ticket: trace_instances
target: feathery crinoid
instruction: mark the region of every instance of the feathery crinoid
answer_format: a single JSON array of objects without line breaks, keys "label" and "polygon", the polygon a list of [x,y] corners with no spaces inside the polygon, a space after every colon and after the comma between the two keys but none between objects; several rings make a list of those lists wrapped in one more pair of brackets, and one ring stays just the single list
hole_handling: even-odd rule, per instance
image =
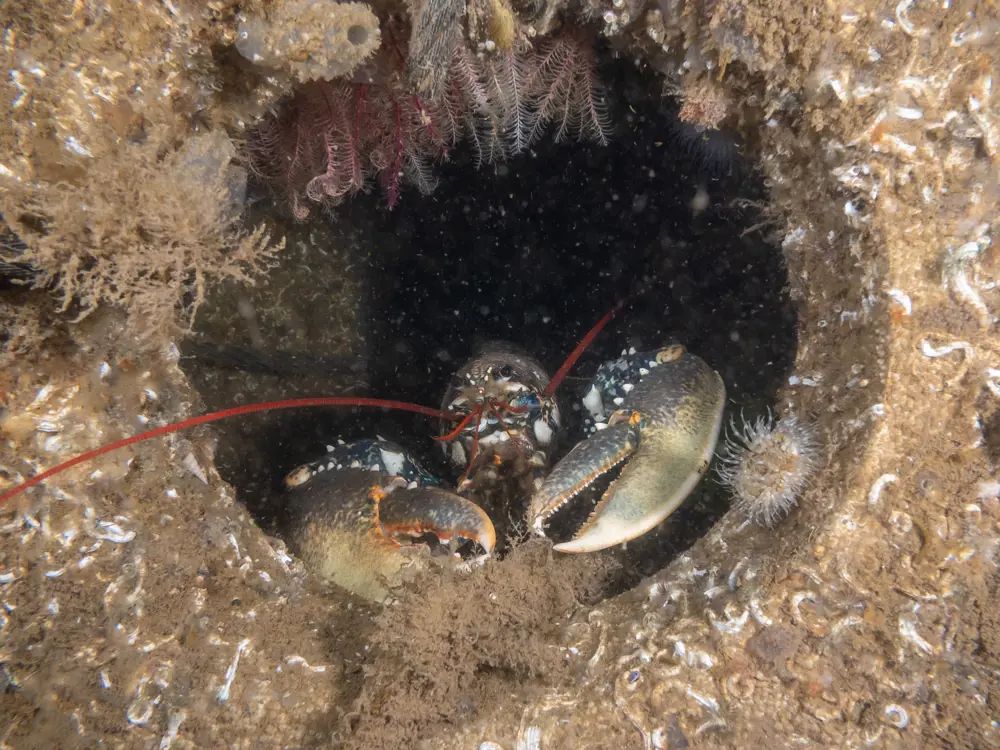
[{"label": "feathery crinoid", "polygon": [[488,59],[481,67],[488,98],[488,114],[475,133],[475,145],[481,161],[492,162],[522,153],[542,137],[551,125],[555,128],[554,138],[556,143],[574,135],[577,140],[590,139],[607,146],[610,128],[606,94],[597,75],[596,56],[591,43],[577,32],[567,32],[542,41],[524,51],[511,51]]},{"label": "feathery crinoid", "polygon": [[531,141],[537,140],[549,124],[555,127],[554,139],[558,142],[572,135],[578,140],[591,139],[602,145],[607,145],[610,129],[610,120],[604,90],[596,75],[596,62],[593,47],[572,32],[543,41],[533,58],[532,71],[528,83],[528,98],[533,108]]},{"label": "feathery crinoid", "polygon": [[501,54],[487,60],[483,68],[488,92],[491,118],[489,134],[499,139],[495,147],[502,159],[509,154],[520,154],[530,146],[535,109],[529,98],[528,80],[535,61],[535,55],[533,49],[529,55],[512,51]]},{"label": "feathery crinoid", "polygon": [[396,80],[389,86],[371,86],[365,109],[357,114],[365,122],[366,134],[362,141],[372,173],[377,175],[391,208],[398,200],[404,179],[425,194],[433,191],[436,181],[431,166],[431,162],[445,157],[451,143],[442,136],[438,110],[417,95],[409,92],[401,80]]},{"label": "feathery crinoid", "polygon": [[607,144],[609,125],[604,92],[597,75],[596,58],[591,41],[574,32],[491,55],[477,56],[460,43],[432,99],[416,92],[403,65],[392,66],[386,61],[407,56],[382,54],[383,67],[375,82],[313,81],[299,88],[282,109],[259,124],[249,140],[248,159],[252,171],[289,205],[296,218],[305,219],[312,205],[335,205],[378,180],[390,207],[395,206],[405,183],[427,194],[437,185],[433,167],[458,143],[469,141],[476,150],[478,163],[493,163],[523,152],[553,125],[557,142],[571,136]]},{"label": "feathery crinoid", "polygon": [[309,213],[308,200],[334,202],[363,187],[365,178],[360,141],[360,122],[349,116],[363,92],[343,82],[311,82],[301,88],[280,112],[265,119],[256,129],[246,150],[249,167],[257,177],[268,184],[277,195],[288,201],[295,218],[304,219]]},{"label": "feathery crinoid", "polygon": [[256,175],[288,202],[296,218],[303,219],[309,215],[309,203],[333,205],[366,188],[370,181],[377,178],[381,182],[390,205],[396,204],[404,176],[423,192],[430,192],[435,185],[429,162],[444,154],[448,144],[437,128],[433,111],[417,95],[406,92],[400,80],[385,86],[321,81],[311,82],[300,88],[282,112],[267,119],[257,128],[248,151],[250,165]]},{"label": "feathery crinoid", "polygon": [[445,132],[454,144],[469,138],[477,153],[477,167],[484,162],[490,163],[504,158],[504,152],[500,145],[502,141],[502,125],[497,119],[491,103],[488,88],[483,76],[480,62],[465,45],[460,45],[451,63],[444,92],[438,103]]}]

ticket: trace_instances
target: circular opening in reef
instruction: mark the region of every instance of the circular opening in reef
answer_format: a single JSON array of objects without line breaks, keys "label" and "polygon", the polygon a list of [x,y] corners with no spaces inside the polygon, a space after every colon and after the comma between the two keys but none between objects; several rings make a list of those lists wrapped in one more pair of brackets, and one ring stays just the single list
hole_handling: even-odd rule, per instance
[{"label": "circular opening in reef", "polygon": [[[607,55],[601,61],[612,128],[608,145],[553,141],[551,131],[528,152],[497,166],[479,166],[472,148],[457,149],[437,170],[439,185],[429,197],[405,189],[393,211],[376,190],[289,229],[289,246],[279,267],[252,299],[224,294],[209,303],[200,338],[183,361],[210,408],[281,397],[346,394],[411,401],[438,409],[452,375],[487,341],[502,340],[515,344],[553,373],[595,322],[622,299],[627,303],[577,363],[559,394],[568,433],[559,457],[582,438],[579,401],[598,365],[633,347],[642,352],[678,342],[720,372],[727,389],[726,417],[764,413],[791,367],[796,345],[796,313],[786,294],[786,271],[763,212],[768,193],[736,139],[725,131],[705,133],[679,121],[677,101],[663,95],[658,77]],[[379,435],[402,445],[448,483],[457,479],[431,437],[438,434],[437,421],[404,413],[351,409],[320,409],[264,415],[223,425],[218,468],[266,529],[275,529],[283,477],[295,466],[320,457],[329,443]],[[652,532],[613,552],[624,564],[616,591],[654,572],[705,533],[729,506],[728,493],[709,472],[678,511]],[[301,304],[323,318],[289,333],[281,310]],[[494,519],[500,539],[522,532],[525,519],[514,516]],[[275,210],[265,199],[255,209],[264,213]]]},{"label": "circular opening in reef", "polygon": [[361,25],[352,25],[347,32],[347,37],[349,42],[354,45],[361,45],[367,42],[368,36],[368,29]]}]

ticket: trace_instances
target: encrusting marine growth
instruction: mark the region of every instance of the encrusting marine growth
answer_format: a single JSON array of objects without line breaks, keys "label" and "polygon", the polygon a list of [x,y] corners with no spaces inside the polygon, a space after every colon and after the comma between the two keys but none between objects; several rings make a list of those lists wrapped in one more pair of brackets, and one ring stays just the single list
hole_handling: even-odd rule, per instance
[{"label": "encrusting marine growth", "polygon": [[390,22],[383,30],[383,48],[352,80],[312,81],[303,85],[278,113],[263,120],[249,140],[248,157],[253,172],[290,204],[294,216],[302,220],[310,213],[309,202],[334,205],[378,179],[391,208],[398,200],[404,179],[426,194],[437,185],[431,164],[447,157],[450,149],[468,138],[476,150],[479,163],[492,163],[523,152],[552,125],[557,141],[572,136],[606,144],[610,126],[591,42],[577,33],[563,33],[541,41],[479,58],[460,43],[433,98],[416,93],[407,79],[407,32]]},{"label": "encrusting marine growth", "polygon": [[236,48],[241,55],[256,64],[275,70],[287,70],[300,82],[351,75],[360,64],[378,48],[380,40],[378,17],[363,3],[322,0],[292,0],[275,6],[268,20],[252,17],[242,19]]},{"label": "encrusting marine growth", "polygon": [[[237,150],[221,129],[195,135],[177,149],[165,127],[149,127],[142,142],[123,141],[94,156],[88,169],[76,181],[19,181],[0,194],[0,213],[18,239],[17,255],[8,255],[31,273],[27,283],[36,288],[49,288],[60,302],[59,312],[72,312],[78,322],[104,305],[123,308],[133,329],[149,344],[191,329],[196,314],[211,286],[224,279],[250,283],[261,275],[285,243],[272,240],[266,228],[245,229],[241,214],[246,183],[246,171],[232,164]],[[15,314],[17,327],[26,322]]]}]

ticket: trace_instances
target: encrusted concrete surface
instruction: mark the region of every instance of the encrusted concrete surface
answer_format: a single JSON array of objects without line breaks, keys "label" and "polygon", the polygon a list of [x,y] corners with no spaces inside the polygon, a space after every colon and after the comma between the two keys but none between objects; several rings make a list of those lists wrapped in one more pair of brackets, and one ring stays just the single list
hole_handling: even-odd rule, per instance
[{"label": "encrusted concrete surface", "polygon": [[[1000,490],[995,474],[1000,364],[995,332],[997,264],[993,240],[1000,182],[998,98],[993,89],[999,24],[995,8],[969,3],[880,3],[878,7],[720,2],[694,8],[667,2],[624,19],[618,0],[602,14],[607,33],[676,78],[681,57],[724,87],[745,132],[756,132],[777,220],[783,222],[790,286],[802,305],[797,363],[783,394],[782,412],[816,422],[823,466],[791,517],[765,530],[731,513],[686,554],[633,591],[568,616],[560,643],[574,678],[546,687],[526,681],[435,736],[413,737],[414,746],[467,748],[898,747],[992,747],[1000,744],[995,717],[1000,623],[994,609]],[[195,432],[145,444],[84,464],[7,505],[0,520],[1,739],[6,747],[324,747],[343,732],[352,700],[362,689],[370,613],[337,592],[315,592],[302,568],[261,532],[214,470],[211,434]],[[4,486],[112,439],[200,412],[200,402],[178,368],[176,348],[136,355],[133,337],[113,315],[100,315],[33,358],[15,361],[5,374],[2,462]]]}]

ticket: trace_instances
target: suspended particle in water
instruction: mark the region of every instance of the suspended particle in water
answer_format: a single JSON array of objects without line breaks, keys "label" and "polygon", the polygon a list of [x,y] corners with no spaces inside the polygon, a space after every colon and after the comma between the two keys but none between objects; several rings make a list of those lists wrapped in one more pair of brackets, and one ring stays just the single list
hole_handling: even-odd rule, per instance
[{"label": "suspended particle in water", "polygon": [[743,422],[741,428],[731,423],[716,472],[720,479],[732,492],[736,509],[754,523],[771,527],[792,509],[818,467],[818,447],[814,429],[809,425],[798,422],[794,416],[775,421],[770,413],[752,422]]}]

